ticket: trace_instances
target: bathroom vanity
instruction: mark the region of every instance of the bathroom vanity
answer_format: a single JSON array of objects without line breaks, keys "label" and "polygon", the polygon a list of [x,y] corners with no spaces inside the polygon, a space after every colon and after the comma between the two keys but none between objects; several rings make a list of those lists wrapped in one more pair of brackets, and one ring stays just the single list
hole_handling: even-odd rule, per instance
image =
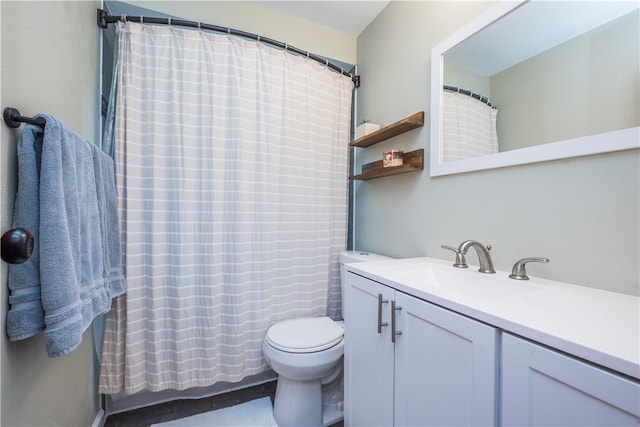
[{"label": "bathroom vanity", "polygon": [[631,296],[536,278],[526,281],[509,280],[508,273],[482,274],[476,268],[456,269],[448,262],[427,257],[347,265],[345,296],[345,425],[468,425],[566,425],[637,425],[640,421],[640,298]]}]

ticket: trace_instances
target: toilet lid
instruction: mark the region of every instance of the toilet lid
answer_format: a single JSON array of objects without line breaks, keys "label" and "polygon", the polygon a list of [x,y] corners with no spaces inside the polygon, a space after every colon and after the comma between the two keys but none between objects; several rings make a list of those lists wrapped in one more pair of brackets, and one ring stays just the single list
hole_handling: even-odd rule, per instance
[{"label": "toilet lid", "polygon": [[266,339],[271,346],[283,351],[297,353],[307,353],[321,351],[325,349],[333,347],[343,339],[344,329],[328,317],[317,317],[313,318],[301,318],[285,320],[271,326],[267,332]]}]

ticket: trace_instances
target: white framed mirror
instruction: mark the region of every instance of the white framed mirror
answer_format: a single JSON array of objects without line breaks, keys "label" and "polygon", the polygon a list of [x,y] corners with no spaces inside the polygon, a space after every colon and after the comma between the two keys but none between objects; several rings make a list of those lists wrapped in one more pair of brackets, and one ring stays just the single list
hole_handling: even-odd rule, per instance
[{"label": "white framed mirror", "polygon": [[[624,150],[640,148],[640,56],[639,3],[635,1],[531,1],[522,2],[506,1],[499,4],[433,48],[431,54],[431,109],[430,176],[438,176]],[[473,134],[467,145],[456,145],[469,135]]]}]

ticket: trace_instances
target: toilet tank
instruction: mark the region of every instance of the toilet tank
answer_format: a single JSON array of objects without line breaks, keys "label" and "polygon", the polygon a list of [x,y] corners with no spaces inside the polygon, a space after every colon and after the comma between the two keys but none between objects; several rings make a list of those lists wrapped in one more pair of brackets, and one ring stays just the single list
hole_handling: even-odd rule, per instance
[{"label": "toilet tank", "polygon": [[[344,267],[344,264],[360,262],[366,262],[386,260],[392,259],[391,257],[360,251],[355,250],[353,251],[343,251],[339,253],[340,273],[340,282],[342,294],[344,296],[344,284],[346,281],[346,271]],[[342,302],[342,312],[344,318],[345,306],[343,297]]]}]

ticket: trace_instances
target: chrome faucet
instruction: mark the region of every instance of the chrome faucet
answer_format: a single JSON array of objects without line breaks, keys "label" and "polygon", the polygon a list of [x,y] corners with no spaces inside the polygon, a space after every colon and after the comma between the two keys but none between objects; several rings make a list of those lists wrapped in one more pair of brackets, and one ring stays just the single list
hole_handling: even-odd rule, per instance
[{"label": "chrome faucet", "polygon": [[477,241],[473,240],[467,240],[462,242],[458,248],[458,252],[462,254],[463,256],[467,254],[467,252],[470,247],[474,248],[477,254],[479,262],[480,267],[478,271],[485,273],[491,274],[495,273],[495,271],[489,252],[491,249],[491,245],[484,246]]},{"label": "chrome faucet", "polygon": [[527,275],[525,267],[526,263],[531,262],[549,263],[549,258],[533,257],[527,257],[529,258],[524,258],[517,261],[512,268],[512,273],[508,276],[512,279],[521,280],[529,280],[529,277]]},{"label": "chrome faucet", "polygon": [[441,245],[441,248],[444,249],[453,251],[456,254],[455,263],[452,265],[457,268],[468,268],[464,254],[463,254],[456,248],[451,246],[445,245]]}]

